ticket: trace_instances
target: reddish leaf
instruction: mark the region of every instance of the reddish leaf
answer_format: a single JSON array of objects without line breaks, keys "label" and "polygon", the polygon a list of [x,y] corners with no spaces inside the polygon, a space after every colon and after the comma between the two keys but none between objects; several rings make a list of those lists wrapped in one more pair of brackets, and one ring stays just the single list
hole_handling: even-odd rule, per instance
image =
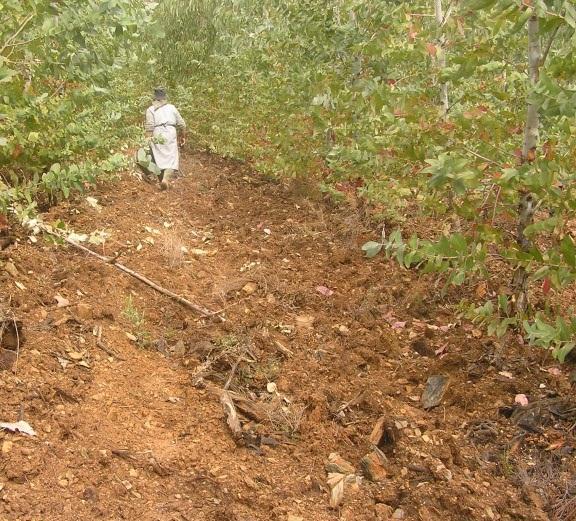
[{"label": "reddish leaf", "polygon": [[327,297],[331,296],[334,292],[332,290],[325,286],[317,286],[316,289],[317,292]]},{"label": "reddish leaf", "polygon": [[555,157],[555,148],[553,144],[549,141],[547,141],[543,146],[542,148],[544,153],[544,156],[546,160],[553,160]]},{"label": "reddish leaf", "polygon": [[548,295],[550,291],[551,287],[551,282],[549,277],[547,277],[543,280],[542,289],[544,295]]},{"label": "reddish leaf", "polygon": [[17,159],[22,153],[23,151],[23,147],[19,144],[17,144],[14,148],[13,152],[12,153],[12,157],[13,159]]},{"label": "reddish leaf", "polygon": [[556,450],[562,448],[565,444],[565,440],[561,439],[558,440],[553,442],[552,441],[546,449],[547,451]]},{"label": "reddish leaf", "polygon": [[433,57],[436,57],[437,55],[437,47],[432,43],[426,43],[426,49],[429,55]]},{"label": "reddish leaf", "polygon": [[392,329],[401,329],[405,328],[406,324],[406,322],[404,321],[398,321],[392,324]]}]

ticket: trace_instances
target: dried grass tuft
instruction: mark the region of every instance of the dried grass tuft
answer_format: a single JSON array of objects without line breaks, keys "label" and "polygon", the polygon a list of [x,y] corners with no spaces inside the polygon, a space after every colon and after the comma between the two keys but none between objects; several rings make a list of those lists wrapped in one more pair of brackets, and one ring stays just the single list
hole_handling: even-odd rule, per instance
[{"label": "dried grass tuft", "polygon": [[163,236],[161,244],[161,253],[166,259],[170,268],[177,268],[182,266],[185,260],[184,253],[185,246],[178,234],[174,232],[169,232]]}]

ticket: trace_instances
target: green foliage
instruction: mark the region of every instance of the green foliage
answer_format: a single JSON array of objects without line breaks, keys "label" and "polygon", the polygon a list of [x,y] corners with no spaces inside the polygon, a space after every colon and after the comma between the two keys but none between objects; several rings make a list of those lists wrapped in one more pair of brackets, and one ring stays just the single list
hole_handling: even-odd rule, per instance
[{"label": "green foliage", "polygon": [[[559,290],[574,280],[576,252],[568,226],[576,208],[574,186],[576,87],[573,80],[576,69],[576,19],[573,2],[566,0],[534,0],[531,4],[504,0],[444,2],[451,11],[440,28],[434,19],[432,1],[312,0],[304,3],[293,0],[262,2],[254,0],[166,0],[157,8],[145,58],[154,64],[156,79],[168,80],[199,144],[218,153],[251,161],[260,171],[276,176],[315,177],[325,193],[340,198],[339,184],[360,179],[358,195],[373,205],[379,213],[402,223],[407,207],[430,221],[443,218],[443,224],[423,237],[413,236],[405,243],[399,230],[385,240],[366,243],[362,249],[369,258],[383,250],[404,266],[441,274],[447,284],[462,285],[499,273],[524,268],[532,281],[545,280]],[[528,80],[526,23],[534,14],[540,18],[540,37],[545,58],[539,82],[533,87]],[[520,162],[527,102],[537,103],[541,121],[541,147],[527,163]],[[531,192],[536,208],[535,219],[525,230],[529,248],[514,241],[519,194]],[[489,302],[483,312],[495,315],[491,332],[499,333],[522,322]],[[450,107],[446,120],[440,112],[439,95],[441,82],[449,82]],[[448,60],[445,69],[437,58],[444,52]]]},{"label": "green foliage", "polygon": [[509,298],[505,295],[499,295],[495,302],[490,299],[482,305],[477,307],[473,305],[466,310],[465,316],[474,322],[485,326],[489,335],[494,335],[501,339],[511,329],[517,327],[519,323],[519,319],[513,315],[513,310]]},{"label": "green foliage", "polygon": [[553,356],[563,363],[566,358],[573,349],[576,344],[574,340],[576,336],[576,318],[565,319],[562,317],[557,317],[553,323],[549,323],[541,314],[537,314],[533,322],[524,321],[524,328],[527,334],[529,341],[538,346],[546,348],[552,348],[553,352]]},{"label": "green foliage", "polygon": [[67,196],[95,180],[94,176],[107,168],[106,164],[94,165],[102,161],[119,166],[116,154],[126,142],[134,139],[138,131],[135,118],[142,111],[133,112],[138,103],[137,90],[126,78],[118,79],[120,71],[136,57],[128,49],[128,44],[139,36],[139,28],[147,18],[147,12],[139,0],[68,0],[58,3],[47,0],[6,0],[0,3],[0,12],[3,22],[0,26],[0,173],[4,182],[3,191],[0,195],[0,211],[11,200],[34,197],[45,193],[51,202]]},{"label": "green foliage", "polygon": [[132,330],[132,334],[136,337],[136,341],[140,347],[146,347],[150,344],[151,338],[150,332],[146,329],[146,322],[144,314],[136,306],[133,301],[132,295],[129,295],[126,301],[122,314],[128,321],[130,323]]}]

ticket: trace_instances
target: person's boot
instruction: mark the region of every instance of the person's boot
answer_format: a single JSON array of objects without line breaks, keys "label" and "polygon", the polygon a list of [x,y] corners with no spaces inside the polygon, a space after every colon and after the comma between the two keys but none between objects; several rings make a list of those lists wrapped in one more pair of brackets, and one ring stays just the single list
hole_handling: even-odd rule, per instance
[{"label": "person's boot", "polygon": [[171,185],[171,183],[174,177],[174,170],[172,169],[166,169],[162,178],[160,185],[161,190],[167,190]]}]

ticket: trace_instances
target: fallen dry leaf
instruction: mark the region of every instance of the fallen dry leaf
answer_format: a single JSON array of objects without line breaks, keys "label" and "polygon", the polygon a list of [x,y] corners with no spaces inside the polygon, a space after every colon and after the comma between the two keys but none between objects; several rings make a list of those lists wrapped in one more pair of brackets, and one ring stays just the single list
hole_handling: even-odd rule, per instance
[{"label": "fallen dry leaf", "polygon": [[328,476],[327,483],[330,489],[330,507],[335,508],[342,502],[344,494],[345,475],[340,473],[329,473]]},{"label": "fallen dry leaf", "polygon": [[4,429],[13,432],[18,432],[32,436],[36,436],[36,432],[34,430],[26,421],[21,420],[13,423],[9,422],[0,422],[0,429]]},{"label": "fallen dry leaf", "polygon": [[392,324],[392,329],[401,329],[405,328],[406,324],[406,322],[404,321],[397,321]]},{"label": "fallen dry leaf", "polygon": [[54,297],[57,303],[57,307],[61,308],[64,307],[70,306],[70,301],[59,294],[56,294],[55,297]]},{"label": "fallen dry leaf", "polygon": [[315,321],[315,317],[307,315],[296,316],[296,322],[298,327],[301,328],[311,329],[312,328]]},{"label": "fallen dry leaf", "polygon": [[332,290],[325,286],[317,286],[316,289],[316,291],[324,296],[328,297],[332,295],[333,295],[334,292]]}]

